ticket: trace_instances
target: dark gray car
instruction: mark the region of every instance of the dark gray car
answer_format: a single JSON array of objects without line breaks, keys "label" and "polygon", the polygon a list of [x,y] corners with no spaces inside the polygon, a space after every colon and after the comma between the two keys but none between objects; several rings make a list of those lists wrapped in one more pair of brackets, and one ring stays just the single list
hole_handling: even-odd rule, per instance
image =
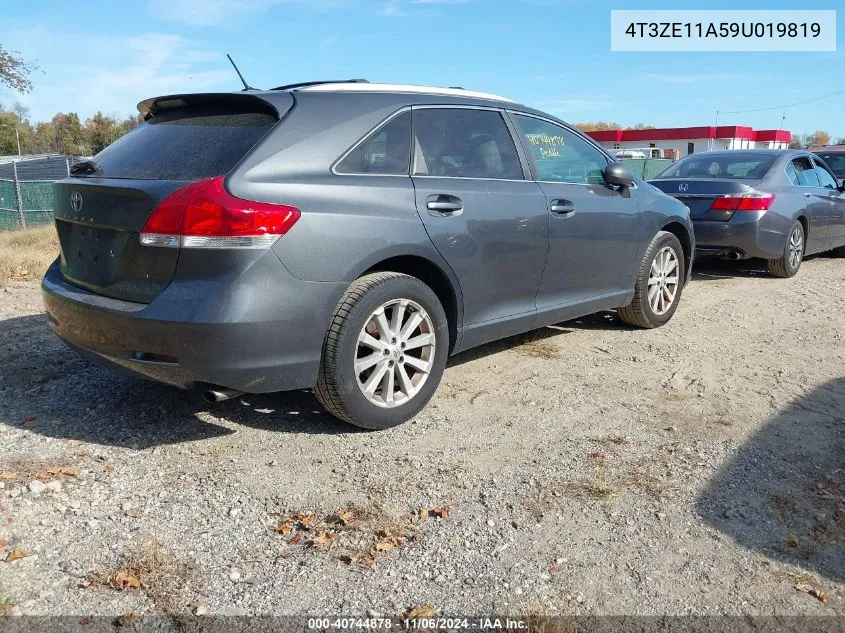
[{"label": "dark gray car", "polygon": [[335,82],[265,91],[164,96],[139,103],[146,122],[90,160],[73,166],[73,176],[55,185],[55,214],[62,255],[47,272],[41,286],[50,326],[62,338],[92,360],[175,386],[202,390],[214,400],[246,392],[268,392],[314,387],[318,398],[336,416],[366,428],[384,428],[409,419],[427,403],[437,386],[449,355],[483,343],[604,309],[616,309],[624,321],[644,328],[662,325],[672,317],[690,272],[695,243],[686,207],[633,176],[587,137],[551,116],[492,95],[461,90]]},{"label": "dark gray car", "polygon": [[706,152],[686,157],[673,165],[649,182],[689,206],[695,230],[698,253],[735,258],[762,258],[767,260],[770,273],[779,277],[790,277],[796,274],[805,255],[831,250],[845,255],[845,194],[825,162],[804,150],[731,150],[719,152]]}]

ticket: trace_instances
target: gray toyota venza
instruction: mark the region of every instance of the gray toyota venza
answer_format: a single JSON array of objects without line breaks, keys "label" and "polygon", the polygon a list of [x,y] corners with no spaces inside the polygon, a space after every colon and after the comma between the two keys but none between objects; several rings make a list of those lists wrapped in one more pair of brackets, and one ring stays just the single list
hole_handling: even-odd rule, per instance
[{"label": "gray toyota venza", "polygon": [[311,388],[330,413],[362,428],[381,429],[406,421],[422,409],[435,391],[450,355],[498,339],[602,310],[615,309],[622,320],[639,327],[659,327],[673,316],[689,276],[695,245],[688,208],[633,175],[586,136],[552,116],[493,95],[465,90],[346,82],[311,82],[264,91],[162,96],[138,104],[146,122],[92,158],[72,165],[71,176],[55,185],[55,218],[62,254],[45,274],[41,288],[51,329],[84,356],[102,364],[222,400],[240,394]]}]

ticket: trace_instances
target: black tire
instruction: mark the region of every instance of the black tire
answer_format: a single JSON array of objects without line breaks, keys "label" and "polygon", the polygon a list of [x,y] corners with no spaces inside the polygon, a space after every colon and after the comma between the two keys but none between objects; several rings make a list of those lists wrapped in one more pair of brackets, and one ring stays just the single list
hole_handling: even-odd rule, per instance
[{"label": "black tire", "polygon": [[[436,294],[424,283],[415,277],[393,272],[378,272],[366,275],[353,282],[339,302],[323,343],[321,365],[315,390],[318,400],[333,415],[356,426],[373,430],[385,429],[401,424],[414,416],[427,404],[440,382],[447,360],[449,345],[449,329],[446,314]],[[433,365],[419,391],[407,402],[391,408],[381,407],[367,399],[359,385],[354,366],[358,350],[358,336],[379,306],[396,299],[409,299],[423,308],[431,319],[435,336]]]},{"label": "black tire", "polygon": [[[800,268],[802,262],[805,249],[806,240],[803,225],[800,221],[796,220],[793,224],[788,233],[784,247],[784,252],[780,258],[767,261],[768,272],[773,276],[780,278],[789,278],[794,276]],[[797,233],[800,237],[801,250],[798,256],[797,263],[793,263],[791,255],[791,246],[793,237]]]},{"label": "black tire", "polygon": [[[664,231],[659,231],[655,236],[648,247],[638,270],[635,285],[635,291],[633,301],[627,306],[617,309],[617,314],[622,321],[633,326],[644,328],[653,328],[661,326],[668,322],[672,317],[680,300],[686,275],[685,264],[683,249],[679,240],[674,234]],[[677,260],[678,266],[678,282],[674,298],[668,308],[662,313],[657,313],[650,304],[648,284],[651,268],[656,256],[667,247],[671,248]]]}]

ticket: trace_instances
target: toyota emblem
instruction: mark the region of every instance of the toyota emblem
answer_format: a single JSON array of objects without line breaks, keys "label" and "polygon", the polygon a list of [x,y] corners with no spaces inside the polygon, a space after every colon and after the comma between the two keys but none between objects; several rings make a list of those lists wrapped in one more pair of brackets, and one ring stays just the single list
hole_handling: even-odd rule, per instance
[{"label": "toyota emblem", "polygon": [[73,211],[77,213],[81,211],[83,204],[83,199],[82,194],[78,191],[73,191],[70,196],[70,204]]},{"label": "toyota emblem", "polygon": [[678,185],[678,191],[681,192],[687,192],[689,187],[690,186],[686,183],[682,183]]}]

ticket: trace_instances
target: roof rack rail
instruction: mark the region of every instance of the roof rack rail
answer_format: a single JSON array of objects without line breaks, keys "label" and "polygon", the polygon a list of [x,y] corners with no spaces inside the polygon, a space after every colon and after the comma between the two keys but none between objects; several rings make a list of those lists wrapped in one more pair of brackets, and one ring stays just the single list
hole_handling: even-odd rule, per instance
[{"label": "roof rack rail", "polygon": [[359,79],[331,80],[322,80],[303,82],[295,83],[272,88],[272,90],[288,90],[324,84],[341,83],[371,83],[366,79],[357,78]]}]

